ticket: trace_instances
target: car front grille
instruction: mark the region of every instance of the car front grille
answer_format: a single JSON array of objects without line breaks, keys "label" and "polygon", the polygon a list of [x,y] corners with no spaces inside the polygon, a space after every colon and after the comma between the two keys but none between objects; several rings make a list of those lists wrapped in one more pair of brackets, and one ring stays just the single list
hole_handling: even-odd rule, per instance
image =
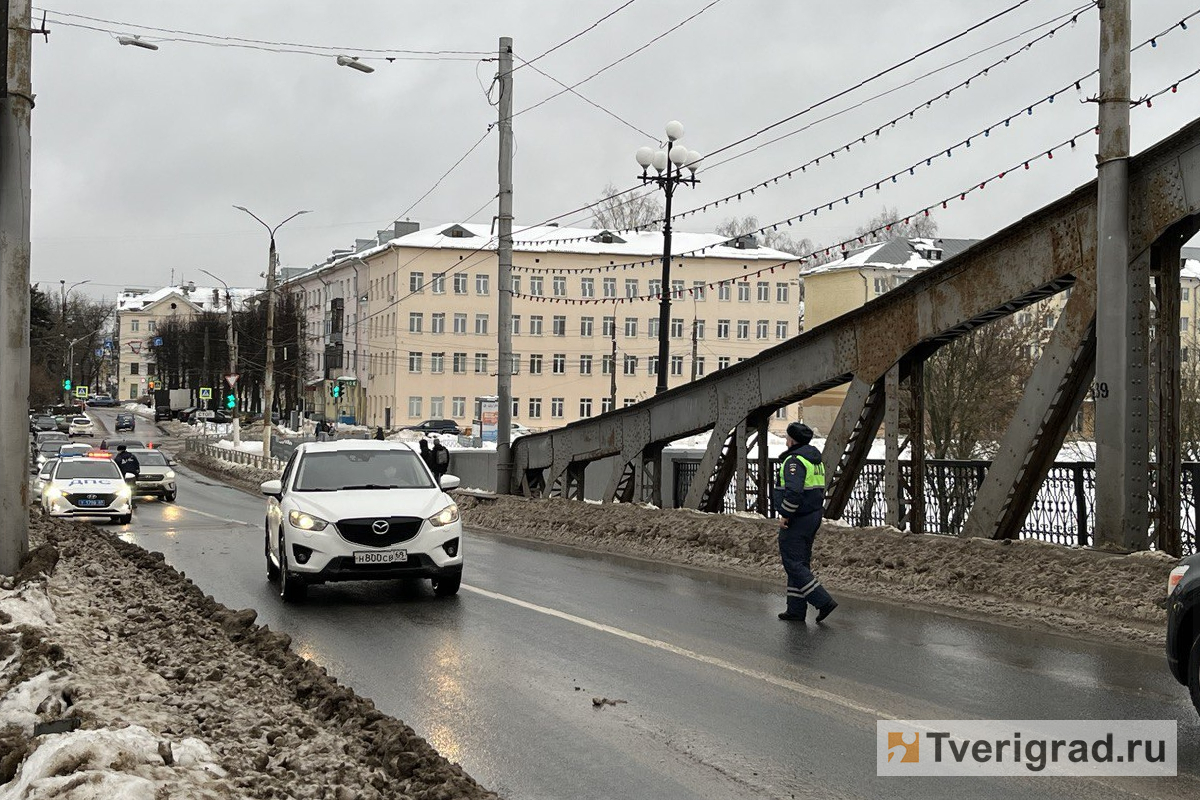
[{"label": "car front grille", "polygon": [[64,498],[74,506],[82,508],[102,508],[111,505],[117,495],[111,493],[107,494],[93,493],[67,493]]},{"label": "car front grille", "polygon": [[155,482],[163,480],[165,474],[159,473],[149,473],[143,472],[138,475],[137,482]]},{"label": "car front grille", "polygon": [[[418,534],[424,519],[415,517],[376,517],[345,519],[337,522],[336,526],[342,538],[352,543],[371,547],[386,547],[412,539]],[[377,521],[385,521],[389,524],[386,533],[377,533],[373,527]]]}]

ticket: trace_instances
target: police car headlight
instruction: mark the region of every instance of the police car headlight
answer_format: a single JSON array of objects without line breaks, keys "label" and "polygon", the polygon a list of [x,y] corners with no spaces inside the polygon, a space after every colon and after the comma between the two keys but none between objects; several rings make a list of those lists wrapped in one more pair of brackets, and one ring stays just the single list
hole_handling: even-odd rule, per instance
[{"label": "police car headlight", "polygon": [[117,489],[116,495],[118,498],[125,499],[129,498],[131,495],[131,490],[129,486],[123,485]]},{"label": "police car headlight", "polygon": [[51,486],[45,490],[45,496],[50,500],[55,500],[63,498],[63,493],[58,487]]},{"label": "police car headlight", "polygon": [[452,503],[444,508],[436,514],[429,518],[430,523],[435,527],[441,527],[458,521],[460,517],[458,508],[456,504]]},{"label": "police car headlight", "polygon": [[290,510],[288,516],[288,521],[295,528],[306,531],[320,531],[326,528],[329,523],[323,519],[295,510]]},{"label": "police car headlight", "polygon": [[165,474],[165,480],[172,480],[177,476],[173,470],[168,470]]}]

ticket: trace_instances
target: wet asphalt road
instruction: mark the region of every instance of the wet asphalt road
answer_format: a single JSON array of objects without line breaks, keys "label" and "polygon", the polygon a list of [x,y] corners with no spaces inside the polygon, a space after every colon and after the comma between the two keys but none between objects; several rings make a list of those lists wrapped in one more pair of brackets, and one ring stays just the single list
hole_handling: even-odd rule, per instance
[{"label": "wet asphalt road", "polygon": [[[1000,798],[1194,798],[1200,795],[1200,721],[1159,654],[1106,646],[844,597],[828,625],[801,627],[776,621],[782,597],[749,583],[611,557],[583,555],[476,534],[466,536],[464,589],[456,599],[435,598],[427,584],[386,582],[316,586],[304,606],[283,606],[264,574],[261,500],[181,469],[177,504],[142,503],[121,536],[164,555],[201,587],[231,608],[257,608],[260,622],[292,635],[296,649],[417,730],[484,785],[508,798],[864,798],[955,797]],[[1177,719],[1181,776],[1174,778],[1040,778],[904,779],[875,777],[875,723],[880,717],[1028,719]],[[628,701],[596,710],[593,696]]]}]

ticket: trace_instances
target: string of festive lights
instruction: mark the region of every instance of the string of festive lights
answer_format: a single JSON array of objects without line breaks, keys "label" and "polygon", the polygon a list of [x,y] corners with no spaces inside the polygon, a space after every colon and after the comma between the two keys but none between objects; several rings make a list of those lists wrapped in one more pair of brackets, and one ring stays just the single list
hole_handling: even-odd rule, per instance
[{"label": "string of festive lights", "polygon": [[[947,209],[952,202],[965,202],[971,195],[985,190],[988,184],[1002,179],[1011,172],[1028,171],[1041,159],[1052,160],[1056,151],[1076,149],[1078,139],[1098,132],[1097,126],[1091,126],[1050,147],[1016,163],[1011,167],[993,174],[939,201],[892,220],[866,232],[822,248],[815,248],[807,253],[777,262],[752,271],[745,267],[746,271],[734,277],[704,283],[705,290],[736,283],[775,272],[792,264],[804,264],[837,251],[844,257],[851,248],[860,246],[900,224],[909,225],[913,218],[927,217],[937,208]],[[618,304],[661,300],[662,292],[634,296],[601,298],[549,297],[514,293],[514,297],[540,302],[575,304],[592,304],[605,303]],[[1153,99],[1177,92],[1180,85],[1200,75],[1200,68],[1187,74],[1140,100],[1131,104],[1133,108],[1153,108]],[[693,295],[698,287],[667,291],[669,296],[676,298]],[[583,269],[602,272],[628,268],[630,265],[616,265]],[[782,220],[750,232],[763,233],[789,221]],[[679,254],[681,258],[687,255],[711,249],[707,247]],[[788,219],[795,220],[801,215]]]},{"label": "string of festive lights", "polygon": [[[704,213],[721,205],[741,201],[745,195],[754,195],[759,190],[768,188],[820,164],[837,158],[838,153],[850,152],[853,148],[864,144],[906,119],[911,120],[920,111],[931,108],[934,103],[950,97],[953,92],[969,87],[971,82],[988,75],[991,70],[1010,61],[1015,56],[1030,49],[1034,44],[1054,36],[1056,32],[1077,22],[1080,11],[1075,11],[1069,21],[1052,29],[1024,45],[1018,50],[991,64],[939,94],[865,133],[806,162],[758,183],[697,207],[671,215],[672,221]],[[1054,103],[1055,99],[1073,90],[1082,91],[1082,83],[1098,74],[1098,69],[1094,69],[994,124],[969,136],[945,150],[943,154],[948,158],[954,149],[971,146],[972,141],[980,137],[989,137],[992,130],[1002,125],[1006,128],[1022,115],[1032,116],[1034,109]],[[1188,31],[1187,22],[1200,14],[1199,9],[1132,48],[1131,53],[1146,47],[1157,47],[1157,40],[1176,30]],[[640,232],[653,229],[665,222],[664,218],[657,218],[637,226],[612,232],[617,234]],[[923,164],[929,166],[930,159],[923,159],[917,164],[886,177],[873,186],[878,190],[879,184],[887,181],[896,182],[897,177]],[[590,239],[593,235],[573,237],[562,237],[541,244],[581,242]],[[710,165],[710,169],[740,156]],[[827,120],[828,116],[811,124]],[[529,271],[540,271],[530,266]]]}]

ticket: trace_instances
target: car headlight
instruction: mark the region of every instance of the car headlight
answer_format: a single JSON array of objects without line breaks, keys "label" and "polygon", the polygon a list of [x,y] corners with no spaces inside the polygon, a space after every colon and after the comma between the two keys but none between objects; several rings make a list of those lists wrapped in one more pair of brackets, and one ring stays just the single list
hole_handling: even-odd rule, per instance
[{"label": "car headlight", "polygon": [[1172,569],[1168,576],[1167,595],[1170,596],[1176,588],[1189,568],[1189,565],[1179,565]]},{"label": "car headlight", "polygon": [[48,499],[53,500],[61,499],[63,497],[63,493],[58,487],[50,486],[45,491],[45,495]]},{"label": "car headlight", "polygon": [[168,470],[164,476],[166,480],[172,480],[177,476],[173,470]]},{"label": "car headlight", "polygon": [[288,514],[288,520],[292,527],[306,531],[320,531],[326,528],[329,523],[323,519],[295,510],[291,510]]},{"label": "car headlight", "polygon": [[434,527],[439,527],[444,526],[458,521],[460,517],[458,508],[456,504],[452,503],[428,519]]},{"label": "car headlight", "polygon": [[129,486],[123,485],[117,489],[116,495],[118,498],[125,499],[129,498],[131,495],[131,490]]}]

